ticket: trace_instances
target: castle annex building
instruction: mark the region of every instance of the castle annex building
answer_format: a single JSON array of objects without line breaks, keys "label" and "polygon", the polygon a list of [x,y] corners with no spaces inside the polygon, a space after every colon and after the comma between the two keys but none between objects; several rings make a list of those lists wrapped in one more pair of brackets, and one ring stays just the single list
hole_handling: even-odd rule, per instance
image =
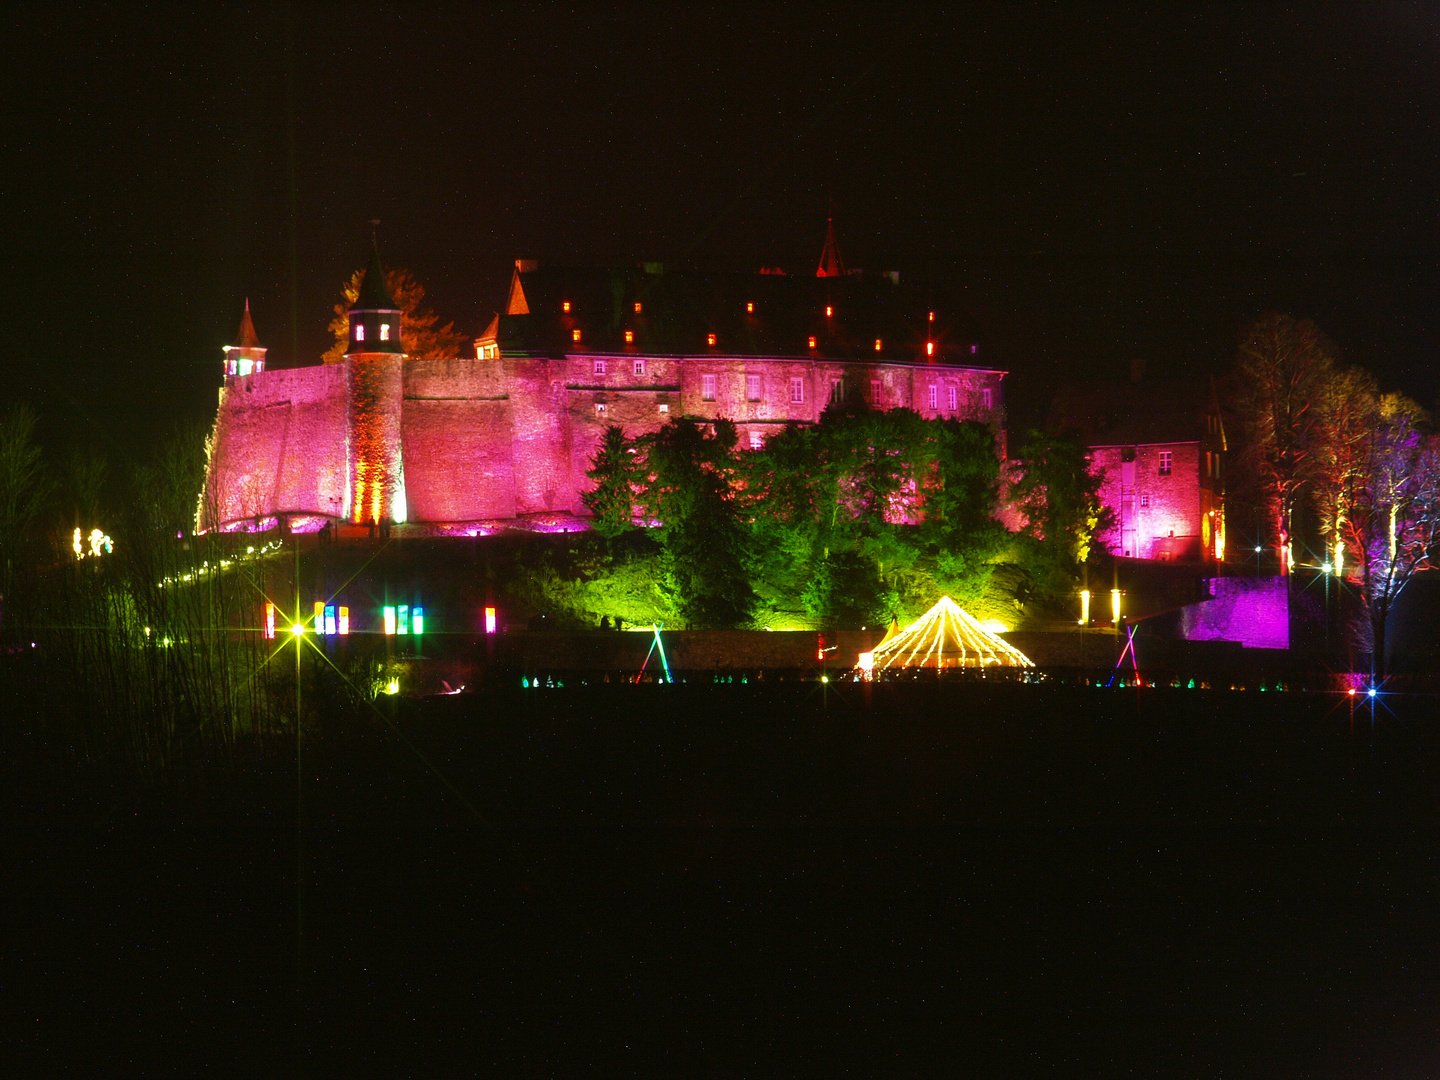
[{"label": "castle annex building", "polygon": [[861,395],[874,408],[910,407],[922,415],[975,419],[995,425],[1004,452],[1003,371],[984,366],[980,341],[918,291],[883,277],[845,274],[830,239],[818,275],[666,273],[658,264],[632,269],[559,268],[517,261],[505,307],[476,342],[474,355],[456,359],[416,359],[401,352],[400,312],[388,294],[378,253],[374,253],[350,317],[350,341],[342,362],[268,371],[247,308],[237,345],[228,348],[200,521],[202,530],[317,530],[332,522],[359,524],[402,523],[439,535],[480,535],[509,528],[549,531],[587,528],[581,495],[590,485],[586,475],[606,425],[620,425],[630,436],[654,430],[676,416],[734,421],[744,448],[758,448],[784,424],[815,424],[828,404]]}]

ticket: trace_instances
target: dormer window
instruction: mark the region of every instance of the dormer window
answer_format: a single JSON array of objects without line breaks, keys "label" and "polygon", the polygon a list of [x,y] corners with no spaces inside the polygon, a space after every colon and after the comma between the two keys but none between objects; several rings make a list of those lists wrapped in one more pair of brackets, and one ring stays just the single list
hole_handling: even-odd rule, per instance
[{"label": "dormer window", "polygon": [[363,323],[357,323],[355,329],[355,341],[360,342],[365,340],[365,328]]},{"label": "dormer window", "polygon": [[387,323],[382,323],[380,327],[380,341],[386,341],[390,340],[390,325]]},{"label": "dormer window", "polygon": [[562,312],[567,314],[571,312],[571,303],[568,301],[564,301],[562,304]]}]

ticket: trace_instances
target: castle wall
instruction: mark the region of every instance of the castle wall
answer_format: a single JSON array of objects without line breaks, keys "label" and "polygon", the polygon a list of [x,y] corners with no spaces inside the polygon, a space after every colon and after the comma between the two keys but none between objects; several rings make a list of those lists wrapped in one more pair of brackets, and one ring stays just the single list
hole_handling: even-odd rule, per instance
[{"label": "castle wall", "polygon": [[577,501],[572,475],[564,360],[504,358],[474,363],[497,365],[509,389],[512,432],[512,456],[515,479],[515,514],[576,513]]},{"label": "castle wall", "polygon": [[[1096,537],[1098,542],[1117,555],[1149,559],[1167,558],[1171,561],[1200,561],[1202,550],[1202,508],[1200,474],[1201,447],[1197,441],[1131,447],[1109,446],[1091,448],[1093,474],[1101,477],[1100,500],[1114,511],[1117,521],[1114,528]],[[1160,474],[1161,452],[1173,454],[1170,475]],[[1134,463],[1124,462],[1125,451],[1134,450]],[[1127,483],[1127,464],[1134,465]]]},{"label": "castle wall", "polygon": [[445,360],[407,360],[404,369],[404,395],[401,428],[409,520],[420,522],[461,522],[514,517],[516,510],[511,401],[499,364],[465,358]]},{"label": "castle wall", "polygon": [[341,516],[345,505],[347,437],[345,373],[341,367],[309,367],[274,371],[228,380],[221,392],[209,466],[202,524],[212,528],[287,512]]}]

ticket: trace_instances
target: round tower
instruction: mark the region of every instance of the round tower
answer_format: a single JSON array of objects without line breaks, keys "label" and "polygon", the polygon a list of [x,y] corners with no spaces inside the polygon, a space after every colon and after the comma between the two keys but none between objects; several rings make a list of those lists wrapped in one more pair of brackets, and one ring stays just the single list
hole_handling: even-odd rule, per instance
[{"label": "round tower", "polygon": [[223,347],[224,357],[224,374],[226,378],[245,376],[264,371],[267,349],[260,345],[251,316],[249,302],[246,297],[244,312],[234,344]]},{"label": "round tower", "polygon": [[349,408],[350,448],[350,517],[354,523],[378,525],[406,520],[401,434],[401,412],[403,396],[401,313],[390,294],[378,247],[374,247],[356,301],[349,311],[349,347],[345,355]]}]

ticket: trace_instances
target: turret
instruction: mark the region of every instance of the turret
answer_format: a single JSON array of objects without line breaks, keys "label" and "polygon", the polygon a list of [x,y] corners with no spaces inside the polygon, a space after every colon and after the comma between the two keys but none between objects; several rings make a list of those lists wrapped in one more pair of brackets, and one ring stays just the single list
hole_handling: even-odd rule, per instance
[{"label": "turret", "polygon": [[347,355],[366,353],[401,354],[401,312],[390,294],[377,247],[372,249],[372,256],[355,303],[349,310],[349,344]]},{"label": "turret", "polygon": [[252,320],[247,297],[244,311],[235,343],[224,347],[224,373],[226,377],[246,376],[264,371],[267,349],[260,345]]}]

